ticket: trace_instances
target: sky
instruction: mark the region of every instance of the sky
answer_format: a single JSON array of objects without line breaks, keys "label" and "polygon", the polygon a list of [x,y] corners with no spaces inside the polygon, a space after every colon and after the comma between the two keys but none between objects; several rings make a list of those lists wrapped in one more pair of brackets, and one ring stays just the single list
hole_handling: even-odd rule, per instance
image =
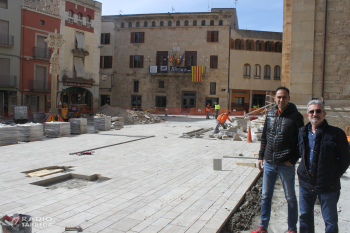
[{"label": "sky", "polygon": [[283,28],[283,0],[205,0],[179,0],[175,1],[153,0],[96,0],[102,3],[102,15],[134,14],[163,13],[174,12],[184,12],[206,12],[210,11],[210,8],[236,8],[237,10],[239,29],[278,32],[282,32]]}]

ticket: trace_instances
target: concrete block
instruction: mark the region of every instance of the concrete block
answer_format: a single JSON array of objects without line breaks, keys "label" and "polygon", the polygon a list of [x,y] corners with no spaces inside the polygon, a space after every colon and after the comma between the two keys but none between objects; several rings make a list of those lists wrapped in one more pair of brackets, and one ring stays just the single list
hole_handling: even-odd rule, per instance
[{"label": "concrete block", "polygon": [[236,135],[235,133],[233,140],[234,141],[242,141],[242,140],[237,133]]},{"label": "concrete block", "polygon": [[217,170],[221,171],[222,169],[222,159],[213,159],[213,170]]}]

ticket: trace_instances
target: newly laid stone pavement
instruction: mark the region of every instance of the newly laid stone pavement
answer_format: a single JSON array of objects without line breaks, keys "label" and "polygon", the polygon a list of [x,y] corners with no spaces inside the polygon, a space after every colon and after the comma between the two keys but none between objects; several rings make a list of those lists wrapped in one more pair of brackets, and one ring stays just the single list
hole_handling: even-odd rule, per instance
[{"label": "newly laid stone pavement", "polygon": [[[217,232],[249,187],[259,174],[258,168],[236,165],[236,162],[255,162],[255,160],[240,158],[223,158],[223,171],[213,171],[213,159],[225,156],[236,156],[240,153],[247,157],[254,157],[258,152],[261,143],[247,143],[243,141],[221,140],[208,138],[208,133],[202,138],[187,139],[179,138],[179,134],[202,128],[215,127],[215,120],[207,120],[202,117],[168,117],[165,123],[146,125],[128,125],[120,130],[102,131],[96,134],[88,134],[6,146],[1,147],[0,208],[0,215],[19,213],[34,216],[33,232],[64,232],[65,226],[73,227],[79,225],[83,228],[85,233],[108,232],[118,233],[125,232],[138,232],[147,233],[164,232],[168,233],[193,232],[209,233]],[[73,166],[69,173],[85,175],[99,174],[111,179],[103,182],[96,182],[92,185],[78,189],[59,188],[51,190],[32,184],[34,182],[62,175],[62,173],[50,175],[46,177],[27,177],[24,171],[57,165],[62,166]],[[153,135],[154,137],[99,149],[92,155],[68,155],[71,153],[124,142]]]}]

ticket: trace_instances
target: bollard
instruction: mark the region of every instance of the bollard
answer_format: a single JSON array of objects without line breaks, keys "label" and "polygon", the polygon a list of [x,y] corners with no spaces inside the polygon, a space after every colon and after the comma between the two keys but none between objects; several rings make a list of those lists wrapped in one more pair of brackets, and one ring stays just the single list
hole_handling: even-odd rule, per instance
[{"label": "bollard", "polygon": [[222,169],[222,159],[213,159],[213,170],[216,170],[221,171]]}]

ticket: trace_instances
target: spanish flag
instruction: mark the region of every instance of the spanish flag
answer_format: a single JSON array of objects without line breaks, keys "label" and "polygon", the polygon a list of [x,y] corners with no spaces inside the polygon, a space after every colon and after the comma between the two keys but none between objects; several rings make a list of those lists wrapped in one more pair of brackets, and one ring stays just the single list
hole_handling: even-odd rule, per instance
[{"label": "spanish flag", "polygon": [[202,81],[203,67],[204,66],[192,66],[192,81],[195,82],[200,82]]}]

